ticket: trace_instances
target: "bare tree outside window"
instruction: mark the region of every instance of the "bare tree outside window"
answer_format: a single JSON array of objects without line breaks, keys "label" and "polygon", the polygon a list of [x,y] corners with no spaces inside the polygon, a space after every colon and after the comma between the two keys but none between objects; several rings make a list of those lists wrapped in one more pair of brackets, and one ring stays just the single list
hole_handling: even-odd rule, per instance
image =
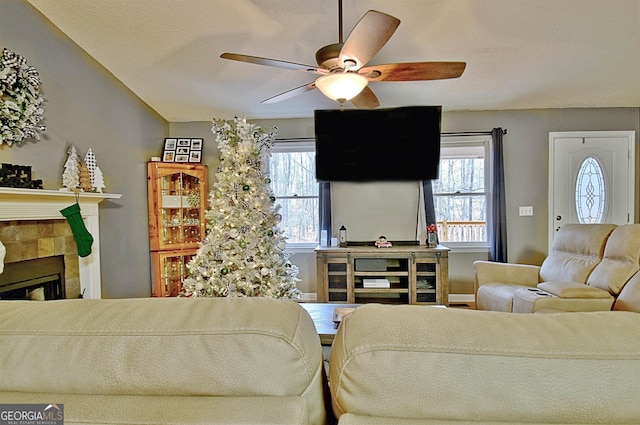
[{"label": "bare tree outside window", "polygon": [[440,241],[459,242],[483,242],[487,240],[486,231],[487,199],[485,186],[486,174],[484,147],[480,145],[458,146],[449,147],[444,142],[441,146],[441,160],[438,180],[433,181],[434,202]]},{"label": "bare tree outside window", "polygon": [[319,186],[315,176],[315,157],[314,144],[307,142],[280,142],[274,147],[269,163],[269,169],[272,189],[281,207],[280,212],[282,216],[281,228],[284,229],[288,244],[317,244],[319,240]]}]

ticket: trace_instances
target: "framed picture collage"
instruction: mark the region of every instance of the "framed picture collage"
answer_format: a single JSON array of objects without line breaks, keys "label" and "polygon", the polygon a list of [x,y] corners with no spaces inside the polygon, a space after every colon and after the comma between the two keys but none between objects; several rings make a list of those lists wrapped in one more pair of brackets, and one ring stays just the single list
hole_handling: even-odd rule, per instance
[{"label": "framed picture collage", "polygon": [[165,138],[162,160],[164,162],[191,163],[200,163],[202,160],[202,154],[203,138]]}]

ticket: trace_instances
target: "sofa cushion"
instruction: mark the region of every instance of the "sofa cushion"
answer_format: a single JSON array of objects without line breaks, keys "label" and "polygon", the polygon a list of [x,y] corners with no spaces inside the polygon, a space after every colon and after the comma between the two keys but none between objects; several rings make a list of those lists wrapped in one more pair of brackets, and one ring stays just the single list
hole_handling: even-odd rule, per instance
[{"label": "sofa cushion", "polygon": [[325,419],[322,352],[318,334],[308,313],[293,301],[264,298],[244,298],[226,299],[152,298],[148,299],[28,301],[0,301],[0,400],[3,392],[148,396],[153,397],[177,396],[266,397],[301,397],[308,403],[309,423],[322,424]]},{"label": "sofa cushion", "polygon": [[487,283],[480,286],[477,293],[477,309],[508,312],[512,311],[513,296],[516,291],[522,287],[521,285],[495,282],[497,283]]},{"label": "sofa cushion", "polygon": [[618,294],[624,285],[640,268],[640,224],[619,225],[612,233],[607,240],[602,261],[595,268],[587,280],[587,284],[609,292],[614,295]]},{"label": "sofa cushion", "polygon": [[611,297],[608,291],[604,290],[581,283],[575,282],[561,282],[554,281],[550,282],[543,282],[538,285],[538,288],[549,293],[561,298],[597,298],[610,299]]},{"label": "sofa cushion", "polygon": [[[537,288],[522,288],[514,293],[513,307],[512,311],[515,313],[535,313],[552,310],[557,311],[571,312],[582,311],[605,311],[610,310],[614,300],[606,291],[602,291],[608,298],[563,298]],[[578,284],[585,287],[589,289],[588,285]]]},{"label": "sofa cushion", "polygon": [[308,424],[308,411],[306,401],[301,397],[282,397],[266,396],[262,397],[166,396],[116,395],[96,395],[11,392],[13,393],[0,393],[0,398],[3,403],[35,404],[48,403],[53,400],[60,404],[64,404],[64,424],[85,425],[107,424],[112,425],[164,425],[191,424],[260,425],[264,424],[295,425]]},{"label": "sofa cushion", "polygon": [[613,224],[564,224],[554,238],[551,252],[542,263],[540,270],[540,281],[571,281],[586,283],[589,276],[602,259],[606,242],[612,231],[617,227]]},{"label": "sofa cushion", "polygon": [[640,313],[640,272],[637,272],[624,286],[615,301],[613,308],[613,310],[620,311],[630,311]]}]

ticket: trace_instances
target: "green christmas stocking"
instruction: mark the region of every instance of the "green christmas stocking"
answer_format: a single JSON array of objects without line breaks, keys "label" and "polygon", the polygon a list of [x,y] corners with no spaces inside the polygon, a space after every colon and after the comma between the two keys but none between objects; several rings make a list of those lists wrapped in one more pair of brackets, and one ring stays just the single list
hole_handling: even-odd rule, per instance
[{"label": "green christmas stocking", "polygon": [[84,224],[84,222],[80,213],[80,205],[77,203],[65,208],[60,211],[63,216],[66,217],[77,245],[77,249],[79,257],[85,257],[91,254],[91,246],[94,240],[91,234],[87,230]]}]

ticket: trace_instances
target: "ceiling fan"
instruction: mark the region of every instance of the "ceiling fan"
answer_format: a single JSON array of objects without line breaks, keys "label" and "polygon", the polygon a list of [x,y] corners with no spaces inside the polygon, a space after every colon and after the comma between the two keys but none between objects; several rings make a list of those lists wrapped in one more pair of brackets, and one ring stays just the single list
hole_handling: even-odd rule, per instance
[{"label": "ceiling fan", "polygon": [[339,102],[341,106],[348,100],[357,108],[372,109],[380,106],[379,100],[368,85],[369,82],[388,81],[418,81],[456,78],[461,76],[466,66],[466,62],[418,62],[396,63],[365,66],[387,42],[400,24],[400,20],[390,15],[371,9],[360,19],[344,42],[342,30],[342,0],[338,0],[339,30],[339,42],[321,48],[315,53],[318,66],[314,66],[235,53],[222,53],[221,58],[256,64],[313,73],[321,75],[314,81],[266,99],[261,103],[276,103],[317,88],[326,96]]}]

